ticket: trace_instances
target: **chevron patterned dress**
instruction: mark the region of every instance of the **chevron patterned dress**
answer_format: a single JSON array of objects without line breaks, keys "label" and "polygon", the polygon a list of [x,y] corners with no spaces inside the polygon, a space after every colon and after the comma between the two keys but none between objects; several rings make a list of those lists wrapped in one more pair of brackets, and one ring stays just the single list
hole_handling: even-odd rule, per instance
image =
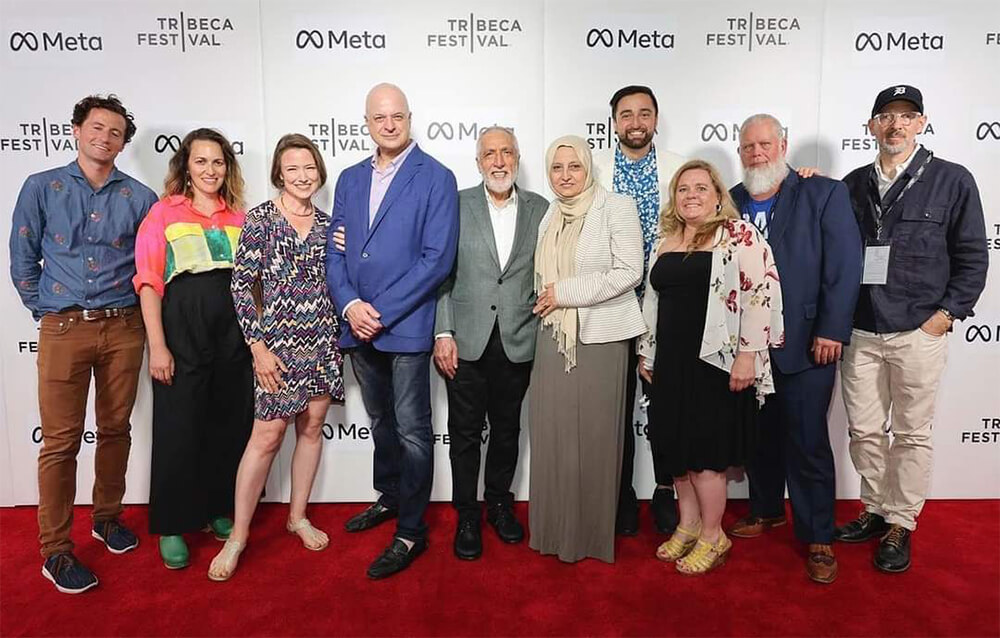
[{"label": "chevron patterned dress", "polygon": [[[255,418],[263,420],[290,417],[304,410],[310,397],[328,393],[333,400],[343,400],[343,359],[339,347],[340,325],[327,289],[325,267],[327,233],[331,217],[316,208],[313,226],[306,238],[302,240],[272,201],[266,201],[247,213],[234,262],[232,293],[238,318],[247,343],[261,339],[289,370],[281,375],[286,385],[276,394],[267,393],[257,384],[255,399]],[[259,281],[260,312],[254,295]]]}]

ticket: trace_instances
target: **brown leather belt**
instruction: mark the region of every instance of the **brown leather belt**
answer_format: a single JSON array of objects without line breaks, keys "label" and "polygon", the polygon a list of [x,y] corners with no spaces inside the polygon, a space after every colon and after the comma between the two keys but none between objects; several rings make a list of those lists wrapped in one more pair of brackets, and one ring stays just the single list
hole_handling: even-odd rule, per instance
[{"label": "brown leather belt", "polygon": [[126,317],[138,312],[138,306],[134,305],[129,307],[111,308],[87,309],[74,308],[61,311],[55,314],[71,318],[78,318],[84,321],[93,321],[110,318],[121,317]]}]

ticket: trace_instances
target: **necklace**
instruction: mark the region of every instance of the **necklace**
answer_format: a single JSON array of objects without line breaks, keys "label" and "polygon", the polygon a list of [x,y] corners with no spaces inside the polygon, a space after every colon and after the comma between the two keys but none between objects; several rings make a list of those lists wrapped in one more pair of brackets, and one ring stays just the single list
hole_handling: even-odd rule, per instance
[{"label": "necklace", "polygon": [[289,214],[293,216],[303,218],[312,216],[314,211],[312,207],[309,207],[308,212],[304,213],[297,213],[292,211],[287,205],[284,201],[283,196],[283,191],[279,196],[279,201],[281,205],[281,208],[285,210]]}]

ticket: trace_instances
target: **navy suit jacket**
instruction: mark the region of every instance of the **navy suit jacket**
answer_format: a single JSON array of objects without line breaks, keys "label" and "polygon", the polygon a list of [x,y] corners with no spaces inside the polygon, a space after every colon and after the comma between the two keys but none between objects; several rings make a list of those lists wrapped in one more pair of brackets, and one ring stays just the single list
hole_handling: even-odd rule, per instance
[{"label": "navy suit jacket", "polygon": [[[814,365],[810,352],[813,338],[817,336],[848,344],[850,340],[854,311],[860,288],[862,261],[862,241],[845,183],[824,177],[801,178],[791,170],[781,186],[769,227],[768,242],[772,249],[780,279],[784,310],[785,346],[771,351],[772,360],[783,374],[792,374],[806,370]],[[741,183],[730,190],[738,211],[742,211],[751,197]]]},{"label": "navy suit jacket", "polygon": [[[430,351],[432,347],[436,305],[436,291],[451,271],[455,259],[459,226],[457,185],[453,172],[415,146],[395,176],[369,228],[369,200],[372,176],[371,157],[342,171],[336,185],[330,229],[344,225],[348,239],[345,253],[335,249],[330,232],[326,254],[327,279],[331,297],[341,314],[348,302],[358,298],[369,303],[380,313],[384,328],[371,343],[379,351],[408,353]],[[345,348],[355,347],[361,344],[345,326],[339,344]]]}]

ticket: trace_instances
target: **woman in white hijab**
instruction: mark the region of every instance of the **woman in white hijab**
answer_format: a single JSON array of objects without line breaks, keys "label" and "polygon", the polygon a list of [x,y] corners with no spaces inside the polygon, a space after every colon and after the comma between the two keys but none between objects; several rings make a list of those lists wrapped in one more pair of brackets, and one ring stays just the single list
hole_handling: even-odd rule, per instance
[{"label": "woman in white hijab", "polygon": [[636,206],[631,198],[608,192],[593,179],[591,153],[585,139],[567,135],[554,141],[545,154],[549,183],[556,196],[540,225],[535,259],[537,300],[534,310],[541,318],[532,377],[530,444],[531,460],[529,508],[530,546],[543,554],[556,554],[562,561],[573,562],[590,557],[613,563],[615,518],[623,439],[625,380],[629,340],[646,331],[635,291],[643,272],[642,236]]}]

